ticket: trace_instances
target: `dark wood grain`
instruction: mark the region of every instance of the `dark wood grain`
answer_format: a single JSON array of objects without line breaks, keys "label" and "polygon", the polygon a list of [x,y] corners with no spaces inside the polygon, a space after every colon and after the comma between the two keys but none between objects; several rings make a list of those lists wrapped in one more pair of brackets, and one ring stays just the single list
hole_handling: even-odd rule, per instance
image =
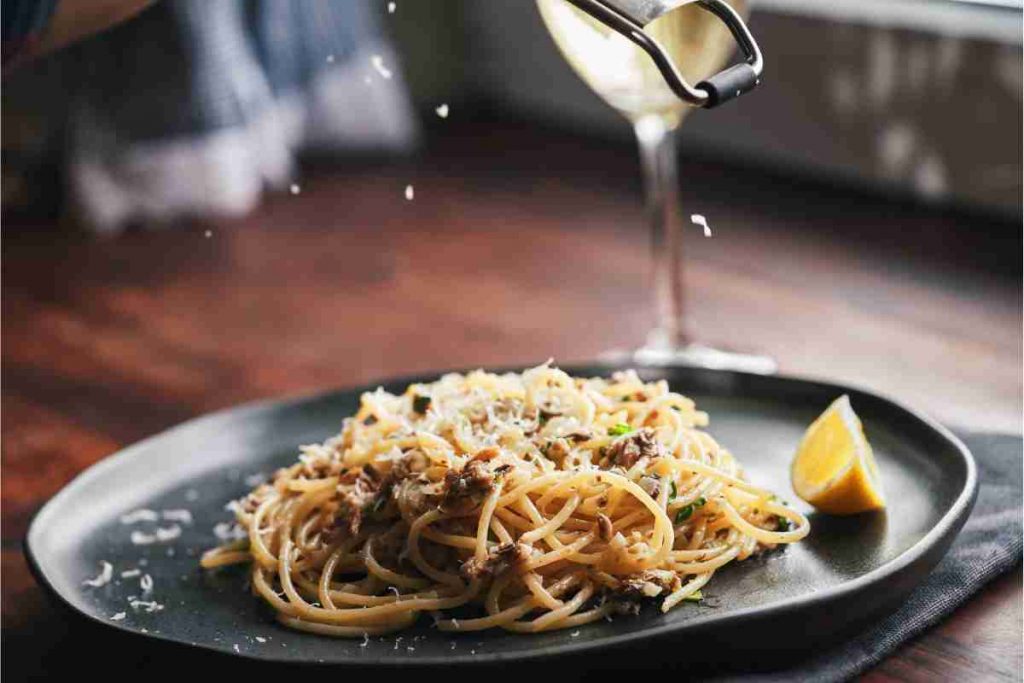
[{"label": "dark wood grain", "polygon": [[[7,217],[3,249],[3,521],[3,634],[5,653],[24,672],[61,672],[60,654],[70,641],[106,637],[57,613],[29,576],[19,546],[33,511],[82,469],[128,443],[206,411],[253,399],[294,394],[439,368],[590,359],[604,350],[638,345],[653,320],[647,286],[648,255],[632,150],[520,125],[467,125],[435,137],[417,162],[314,169],[303,182],[300,196],[274,195],[251,217],[99,239]],[[787,372],[853,382],[919,405],[952,425],[1019,432],[1021,408],[1021,305],[1019,224],[892,202],[708,162],[684,163],[686,206],[709,217],[716,236],[708,240],[691,230],[686,260],[691,330],[704,340],[773,354]],[[907,646],[867,676],[872,680],[996,679],[1021,677],[1021,573],[999,579],[942,625]],[[123,666],[143,668],[167,655],[143,653]],[[416,201],[401,198],[407,181],[416,185]]]}]

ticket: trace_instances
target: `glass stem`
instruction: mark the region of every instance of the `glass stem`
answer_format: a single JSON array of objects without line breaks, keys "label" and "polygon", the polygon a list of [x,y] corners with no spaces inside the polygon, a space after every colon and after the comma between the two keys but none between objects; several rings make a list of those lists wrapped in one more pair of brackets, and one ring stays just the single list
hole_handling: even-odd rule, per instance
[{"label": "glass stem", "polygon": [[651,273],[656,310],[656,326],[647,340],[647,346],[665,349],[683,348],[689,340],[683,325],[684,302],[683,297],[682,247],[683,219],[679,197],[675,142],[675,128],[658,116],[647,116],[634,121],[634,128],[639,145],[643,171],[643,179],[652,238],[653,266]]}]

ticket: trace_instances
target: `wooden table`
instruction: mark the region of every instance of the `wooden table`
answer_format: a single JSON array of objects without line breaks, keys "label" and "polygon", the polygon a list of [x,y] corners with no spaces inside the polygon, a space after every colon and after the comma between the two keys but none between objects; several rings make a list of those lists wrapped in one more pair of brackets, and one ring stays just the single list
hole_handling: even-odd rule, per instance
[{"label": "wooden table", "polygon": [[[92,662],[62,660],[69,644],[86,638],[102,647],[112,635],[66,620],[29,577],[20,544],[33,511],[76,474],[124,445],[198,414],[247,400],[300,393],[436,368],[586,360],[606,350],[638,345],[653,321],[646,275],[649,262],[633,150],[518,124],[454,125],[446,135],[436,135],[416,162],[320,168],[303,180],[301,195],[279,194],[250,217],[96,240],[25,220],[5,219],[3,254],[3,635],[7,664],[23,672],[85,670]],[[786,372],[854,382],[919,405],[954,426],[1019,432],[1021,408],[1021,301],[1019,224],[914,206],[710,162],[691,161],[683,167],[687,208],[710,217],[714,238],[689,230],[687,261],[691,328],[701,339],[773,354]],[[944,623],[907,646],[867,676],[871,679],[1021,678],[1021,573],[1019,569],[996,582]],[[136,650],[102,666],[141,669],[164,660]],[[414,202],[402,199],[409,182],[417,188]]]}]

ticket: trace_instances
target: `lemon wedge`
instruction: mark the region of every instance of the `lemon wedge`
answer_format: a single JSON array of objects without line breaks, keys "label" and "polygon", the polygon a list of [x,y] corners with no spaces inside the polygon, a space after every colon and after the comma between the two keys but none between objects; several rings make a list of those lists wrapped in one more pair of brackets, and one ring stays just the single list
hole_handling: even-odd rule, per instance
[{"label": "lemon wedge", "polygon": [[885,507],[879,481],[879,474],[871,448],[865,436],[861,422],[853,410],[847,395],[843,395],[834,401],[806,430],[791,466],[791,481],[794,490],[799,497],[822,512],[837,515],[847,515]]}]

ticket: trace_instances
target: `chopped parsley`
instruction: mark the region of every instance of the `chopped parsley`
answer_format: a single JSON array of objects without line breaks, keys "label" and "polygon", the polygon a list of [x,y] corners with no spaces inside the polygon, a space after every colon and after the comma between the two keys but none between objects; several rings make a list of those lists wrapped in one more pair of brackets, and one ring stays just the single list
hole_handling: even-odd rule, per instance
[{"label": "chopped parsley", "polygon": [[670,488],[669,501],[674,500],[677,496],[677,489],[676,485],[674,481],[670,481]]},{"label": "chopped parsley", "polygon": [[702,591],[698,590],[683,599],[685,600],[683,601],[700,602],[703,598]]},{"label": "chopped parsley", "polygon": [[782,532],[783,531],[789,531],[791,527],[790,521],[785,517],[780,515],[776,515],[775,518],[776,527],[776,531]]},{"label": "chopped parsley", "polygon": [[608,436],[621,436],[629,433],[634,430],[627,424],[623,423],[619,423],[608,429]]},{"label": "chopped parsley", "polygon": [[431,404],[431,396],[414,395],[412,405],[414,413],[423,414],[425,415]]},{"label": "chopped parsley", "polygon": [[706,499],[702,496],[692,503],[682,507],[676,512],[674,523],[679,524],[685,521],[691,517],[696,509],[706,505]]}]

